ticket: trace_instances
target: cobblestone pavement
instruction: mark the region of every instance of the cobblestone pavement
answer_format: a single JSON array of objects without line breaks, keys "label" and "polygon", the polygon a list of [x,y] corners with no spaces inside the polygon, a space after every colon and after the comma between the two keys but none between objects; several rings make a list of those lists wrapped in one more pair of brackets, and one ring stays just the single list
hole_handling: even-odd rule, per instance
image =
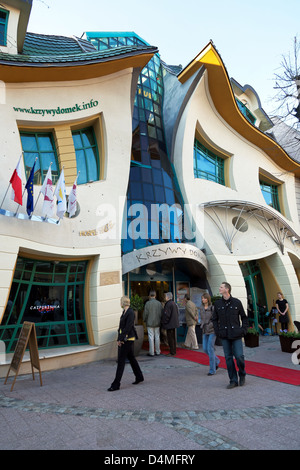
[{"label": "cobblestone pavement", "polygon": [[[0,449],[5,450],[37,449],[54,450],[74,449],[117,451],[139,450],[184,451],[211,450],[300,449],[300,404],[298,387],[247,375],[246,386],[227,391],[228,376],[226,370],[218,370],[215,376],[207,377],[208,367],[175,358],[162,356],[149,358],[144,350],[138,358],[146,381],[136,386],[131,385],[134,378],[129,365],[125,369],[121,389],[112,393],[106,392],[115,374],[116,364],[114,360],[101,361],[82,366],[43,373],[43,387],[39,386],[39,379],[33,381],[31,376],[21,376],[17,378],[14,388],[10,393],[10,380],[4,386],[4,379],[0,379]],[[269,344],[267,349],[274,352],[275,346]],[[283,358],[289,368],[288,355]],[[222,353],[221,348],[217,348],[218,355]]]}]

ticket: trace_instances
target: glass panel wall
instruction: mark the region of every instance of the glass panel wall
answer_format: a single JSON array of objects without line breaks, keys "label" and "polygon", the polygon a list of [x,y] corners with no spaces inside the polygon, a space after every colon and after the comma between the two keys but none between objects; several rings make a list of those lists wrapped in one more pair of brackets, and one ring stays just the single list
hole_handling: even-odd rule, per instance
[{"label": "glass panel wall", "polygon": [[86,330],[84,306],[84,289],[87,261],[73,262],[33,260],[19,257],[18,259],[8,302],[0,328],[0,340],[5,342],[7,353],[14,351],[23,321],[35,322],[38,344],[39,348],[46,348],[67,346],[77,344],[89,344]]}]

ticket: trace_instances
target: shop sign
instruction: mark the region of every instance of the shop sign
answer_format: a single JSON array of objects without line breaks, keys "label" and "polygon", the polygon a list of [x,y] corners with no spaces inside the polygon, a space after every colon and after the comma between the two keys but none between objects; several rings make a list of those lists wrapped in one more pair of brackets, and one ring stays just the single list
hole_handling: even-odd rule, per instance
[{"label": "shop sign", "polygon": [[24,322],[19,336],[15,350],[4,384],[6,384],[8,378],[11,370],[15,372],[15,377],[13,383],[11,387],[12,392],[20,368],[27,345],[29,346],[31,366],[32,370],[33,379],[34,381],[34,367],[39,371],[40,379],[40,385],[42,386],[41,368],[40,365],[35,326],[35,324],[31,322]]},{"label": "shop sign", "polygon": [[207,262],[206,257],[202,251],[193,245],[174,243],[166,243],[153,246],[134,251],[123,256],[122,259],[123,274],[131,271],[139,267],[158,261],[175,258],[183,258],[192,259],[203,265],[206,270],[207,268]]}]

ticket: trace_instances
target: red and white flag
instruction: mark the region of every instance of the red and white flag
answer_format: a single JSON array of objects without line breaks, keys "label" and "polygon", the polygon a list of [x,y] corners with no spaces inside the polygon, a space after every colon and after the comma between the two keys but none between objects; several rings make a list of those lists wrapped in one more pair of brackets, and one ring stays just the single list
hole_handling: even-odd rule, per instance
[{"label": "red and white flag", "polygon": [[21,205],[22,205],[22,182],[20,165],[22,154],[19,159],[18,163],[11,177],[10,182],[12,186],[11,199],[17,203]]},{"label": "red and white flag", "polygon": [[52,182],[52,178],[51,165],[49,168],[41,189],[40,191],[44,196],[44,201],[42,209],[42,215],[45,217],[52,217],[54,212],[55,204],[54,199],[54,195]]},{"label": "red and white flag", "polygon": [[76,195],[77,189],[77,183],[78,175],[74,183],[68,199],[68,209],[69,217],[71,217],[76,213],[77,207],[77,193]]}]

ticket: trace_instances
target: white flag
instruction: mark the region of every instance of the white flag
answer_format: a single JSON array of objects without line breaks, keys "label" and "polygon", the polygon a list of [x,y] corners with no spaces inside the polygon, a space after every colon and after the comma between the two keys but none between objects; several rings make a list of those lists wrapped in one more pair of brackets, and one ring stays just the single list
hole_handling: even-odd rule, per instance
[{"label": "white flag", "polygon": [[52,217],[54,212],[54,207],[55,207],[53,190],[51,166],[50,166],[47,173],[40,191],[44,196],[44,201],[42,211],[42,215],[45,217]]},{"label": "white flag", "polygon": [[77,196],[76,192],[77,188],[77,183],[78,175],[74,183],[68,199],[68,209],[69,217],[71,217],[76,213],[77,207]]},{"label": "white flag", "polygon": [[54,194],[57,198],[57,216],[62,219],[66,211],[66,192],[64,174],[64,170],[62,169]]}]

